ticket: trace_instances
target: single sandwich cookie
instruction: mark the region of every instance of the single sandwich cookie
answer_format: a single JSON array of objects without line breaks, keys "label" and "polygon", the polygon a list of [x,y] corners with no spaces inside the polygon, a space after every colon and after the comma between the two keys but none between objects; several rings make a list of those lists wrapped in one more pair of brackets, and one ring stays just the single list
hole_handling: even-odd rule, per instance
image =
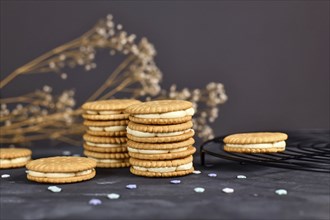
[{"label": "single sandwich cookie", "polygon": [[189,121],[184,123],[171,125],[150,125],[138,124],[133,122],[129,122],[127,129],[127,135],[128,139],[138,142],[149,143],[177,142],[191,138],[194,134],[192,127],[192,123],[193,122]]},{"label": "single sandwich cookie", "polygon": [[91,135],[98,136],[126,136],[126,128],[129,121],[130,120],[123,120],[103,121],[97,121],[85,120],[83,124],[87,127],[87,133]]},{"label": "single sandwich cookie", "polygon": [[83,144],[84,149],[88,150],[89,151],[105,153],[116,153],[127,152],[127,148],[126,144],[94,144],[98,146],[91,146],[86,143]]},{"label": "single sandwich cookie", "polygon": [[184,141],[178,142],[154,144],[155,143],[141,143],[130,140],[127,143],[129,154],[132,157],[140,159],[155,160],[160,160],[171,159],[182,158],[186,157],[195,153],[196,149],[192,146],[195,142],[193,138],[189,138],[189,139]]},{"label": "single sandwich cookie", "polygon": [[136,175],[150,177],[166,177],[181,176],[189,174],[193,172],[194,171],[193,164],[193,159],[192,155],[182,159],[169,160],[159,161],[154,161],[142,160],[134,158],[130,158],[131,167],[130,169],[131,173],[135,174]]},{"label": "single sandwich cookie", "polygon": [[192,103],[187,101],[179,100],[161,100],[157,101],[151,101],[130,106],[124,111],[130,115],[129,119],[134,122],[142,124],[174,124],[183,123],[191,120],[193,115],[194,115],[194,111]]},{"label": "single sandwich cookie", "polygon": [[102,168],[115,168],[128,167],[130,166],[129,161],[129,157],[128,153],[101,153],[85,150],[84,153],[86,156],[96,161],[97,163],[97,167]]},{"label": "single sandwich cookie", "polygon": [[90,146],[101,147],[111,147],[120,146],[128,141],[126,137],[104,137],[94,136],[87,134],[85,134],[84,133],[83,138],[88,145]]},{"label": "single sandwich cookie", "polygon": [[168,160],[180,158],[183,158],[194,154],[196,151],[195,147],[191,146],[187,146],[189,147],[184,147],[176,149],[168,150],[155,150],[137,149],[129,147],[128,148],[129,155],[133,158],[148,160]]},{"label": "single sandwich cookie", "polygon": [[95,171],[96,164],[95,160],[83,157],[68,157],[53,157],[43,158],[31,161],[26,165],[27,171],[27,177],[29,180],[44,183],[70,183],[83,181],[91,179],[95,176],[96,172]]},{"label": "single sandwich cookie", "polygon": [[102,100],[98,101],[88,102],[82,105],[82,109],[84,110],[83,118],[91,120],[115,120],[128,119],[128,114],[124,113],[124,110],[128,107],[132,105],[140,103],[140,101],[132,99],[114,99],[112,100]]},{"label": "single sandwich cookie", "polygon": [[287,134],[278,132],[256,132],[254,133],[242,133],[230,135],[224,138],[224,150],[229,152],[250,153],[268,153],[281,152],[285,150],[286,142],[284,141],[288,138]]},{"label": "single sandwich cookie", "polygon": [[23,167],[28,163],[31,158],[32,153],[31,150],[24,148],[0,148],[0,169],[5,169],[12,168]]}]

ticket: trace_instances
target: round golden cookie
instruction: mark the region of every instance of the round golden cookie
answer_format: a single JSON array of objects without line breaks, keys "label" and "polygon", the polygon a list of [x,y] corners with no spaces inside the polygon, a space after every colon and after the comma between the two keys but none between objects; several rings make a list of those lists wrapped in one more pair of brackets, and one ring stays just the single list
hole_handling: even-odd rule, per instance
[{"label": "round golden cookie", "polygon": [[285,147],[281,147],[263,148],[261,147],[257,148],[239,147],[229,147],[226,145],[224,145],[224,150],[228,152],[243,153],[274,153],[281,152],[285,151]]},{"label": "round golden cookie", "polygon": [[130,171],[131,173],[135,175],[147,177],[173,177],[184,176],[193,173],[194,169],[195,168],[192,168],[188,170],[183,170],[171,172],[155,172],[145,171],[137,170],[132,167],[131,166]]},{"label": "round golden cookie", "polygon": [[183,134],[179,135],[162,137],[138,137],[127,133],[127,138],[136,142],[147,143],[162,143],[177,142],[186,140],[193,137],[194,135],[194,130],[191,129],[191,130]]},{"label": "round golden cookie", "polygon": [[126,136],[127,131],[100,131],[86,130],[86,133],[92,135],[92,136],[109,137],[121,137]]},{"label": "round golden cookie", "polygon": [[128,142],[126,137],[103,137],[93,136],[89,134],[84,134],[83,137],[84,140],[88,142],[98,143],[113,144],[119,144]]},{"label": "round golden cookie", "polygon": [[288,137],[288,135],[284,133],[278,132],[255,132],[253,133],[243,133],[233,134],[228,136],[223,139],[224,143],[229,144],[253,144],[268,143],[272,143],[286,140]]},{"label": "round golden cookie", "polygon": [[128,140],[127,145],[129,147],[135,148],[138,149],[145,149],[160,150],[175,149],[190,146],[194,144],[195,142],[193,138],[189,138],[189,139],[183,141],[167,143],[144,143],[136,142],[132,140]]},{"label": "round golden cookie", "polygon": [[189,163],[193,161],[193,157],[191,155],[189,156],[184,158],[171,160],[155,161],[143,160],[135,158],[130,157],[129,161],[132,166],[139,166],[149,168],[168,167],[175,167]]},{"label": "round golden cookie", "polygon": [[131,114],[129,115],[140,114],[146,114],[163,113],[175,111],[185,110],[191,108],[192,108],[192,103],[187,101],[181,100],[160,100],[156,101],[151,101],[138,104],[130,106],[126,108],[125,112]]},{"label": "round golden cookie", "polygon": [[116,153],[127,152],[127,148],[126,146],[112,147],[103,147],[91,146],[85,143],[83,145],[84,149],[86,149],[88,151],[90,151],[104,153]]},{"label": "round golden cookie", "polygon": [[175,124],[179,124],[190,121],[192,120],[192,116],[188,116],[177,118],[140,118],[132,116],[129,116],[130,121],[141,124],[156,125],[166,125]]},{"label": "round golden cookie", "polygon": [[181,158],[184,158],[188,156],[193,155],[196,151],[195,147],[191,146],[189,146],[186,150],[178,152],[161,153],[155,154],[148,154],[136,152],[131,152],[129,148],[128,147],[130,157],[139,159],[150,160],[169,160]]},{"label": "round golden cookie", "polygon": [[24,148],[0,148],[0,169],[16,168],[20,167],[24,167],[29,161],[31,159],[32,151],[28,149]]},{"label": "round golden cookie", "polygon": [[26,166],[27,169],[32,171],[46,173],[74,173],[87,170],[94,169],[96,166],[96,161],[85,157],[61,156],[56,157],[51,157],[38,159],[30,161]]},{"label": "round golden cookie", "polygon": [[156,133],[167,133],[171,132],[184,131],[188,129],[192,128],[193,125],[192,121],[185,122],[185,123],[170,125],[150,125],[138,124],[130,121],[128,125],[128,128],[139,131],[143,132]]},{"label": "round golden cookie", "polygon": [[127,126],[129,122],[129,120],[122,120],[106,121],[96,121],[86,120],[82,123],[86,126],[89,127],[101,127],[118,126]]},{"label": "round golden cookie", "polygon": [[130,167],[130,163],[128,161],[126,162],[119,162],[111,163],[97,162],[97,167],[100,168],[121,168]]},{"label": "round golden cookie", "polygon": [[105,121],[110,120],[125,120],[129,118],[129,114],[111,114],[107,115],[91,114],[82,114],[82,116],[84,119],[91,120],[107,120]]},{"label": "round golden cookie", "polygon": [[140,101],[133,99],[113,99],[109,100],[102,100],[90,102],[87,102],[82,105],[82,109],[84,110],[105,111],[112,111],[123,110],[132,105],[140,103]]},{"label": "round golden cookie", "polygon": [[96,175],[96,172],[93,168],[93,170],[91,173],[84,175],[72,177],[54,178],[42,177],[38,177],[32,176],[28,174],[27,177],[29,180],[41,183],[53,183],[58,184],[71,183],[85,181],[91,179]]},{"label": "round golden cookie", "polygon": [[89,157],[100,159],[122,159],[129,158],[129,156],[127,152],[115,153],[110,153],[96,152],[85,150],[84,151],[84,155],[88,156]]}]

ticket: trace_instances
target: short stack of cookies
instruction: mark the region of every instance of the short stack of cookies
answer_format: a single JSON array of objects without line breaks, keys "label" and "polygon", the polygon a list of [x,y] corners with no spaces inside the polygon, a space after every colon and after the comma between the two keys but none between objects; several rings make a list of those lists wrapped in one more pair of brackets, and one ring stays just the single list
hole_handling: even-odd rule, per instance
[{"label": "short stack of cookies", "polygon": [[124,110],[129,106],[140,103],[140,101],[131,99],[115,99],[111,100],[104,100],[85,103],[82,107],[84,111],[82,117],[85,119],[84,124],[87,128],[86,134],[83,135],[84,143],[84,154],[88,157],[97,161],[97,167],[110,168],[129,167],[129,157],[126,144],[127,140],[126,135],[126,128],[128,124],[128,114],[124,113]]},{"label": "short stack of cookies", "polygon": [[194,171],[193,162],[193,155],[196,150],[193,146],[194,142],[194,131],[192,128],[192,117],[194,110],[191,102],[179,100],[161,100],[142,103],[130,106],[124,111],[130,115],[127,130],[127,134],[128,140],[127,144],[131,165],[130,172],[136,175],[150,177],[166,177],[181,176],[189,174]]}]

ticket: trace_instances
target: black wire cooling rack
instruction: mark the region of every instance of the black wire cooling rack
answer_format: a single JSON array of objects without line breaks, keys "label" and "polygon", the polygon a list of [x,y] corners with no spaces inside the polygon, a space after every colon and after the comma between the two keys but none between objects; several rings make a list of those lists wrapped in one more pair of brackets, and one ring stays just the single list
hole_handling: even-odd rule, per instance
[{"label": "black wire cooling rack", "polygon": [[254,154],[231,153],[223,150],[223,138],[226,136],[217,137],[202,144],[200,150],[201,164],[205,165],[206,154],[216,157],[240,162],[257,164],[262,165],[290,169],[302,170],[320,172],[330,172],[330,151],[329,138],[330,140],[329,130],[316,130],[312,131],[306,131],[286,132],[289,137],[286,143],[286,150],[280,153]]}]

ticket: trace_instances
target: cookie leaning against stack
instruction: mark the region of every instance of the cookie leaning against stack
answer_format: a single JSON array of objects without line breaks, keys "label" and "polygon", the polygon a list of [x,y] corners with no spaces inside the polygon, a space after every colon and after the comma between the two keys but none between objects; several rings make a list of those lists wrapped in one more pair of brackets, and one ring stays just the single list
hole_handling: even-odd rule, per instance
[{"label": "cookie leaning against stack", "polygon": [[97,161],[97,167],[109,168],[128,167],[129,165],[126,141],[127,143],[126,132],[126,128],[129,121],[128,119],[129,115],[123,112],[129,106],[140,103],[138,100],[126,99],[115,99],[111,100],[104,100],[85,103],[82,107],[84,111],[82,117],[85,119],[84,124],[87,128],[86,134],[83,135],[84,143],[84,155]]},{"label": "cookie leaning against stack", "polygon": [[128,141],[127,143],[131,166],[130,171],[136,175],[150,177],[164,177],[181,176],[189,174],[193,172],[193,155],[196,150],[193,146],[194,142],[194,131],[192,128],[192,117],[194,111],[190,102],[178,100],[162,100],[158,101],[152,101],[130,106],[125,111],[129,116],[130,122],[128,123],[127,132]]}]

